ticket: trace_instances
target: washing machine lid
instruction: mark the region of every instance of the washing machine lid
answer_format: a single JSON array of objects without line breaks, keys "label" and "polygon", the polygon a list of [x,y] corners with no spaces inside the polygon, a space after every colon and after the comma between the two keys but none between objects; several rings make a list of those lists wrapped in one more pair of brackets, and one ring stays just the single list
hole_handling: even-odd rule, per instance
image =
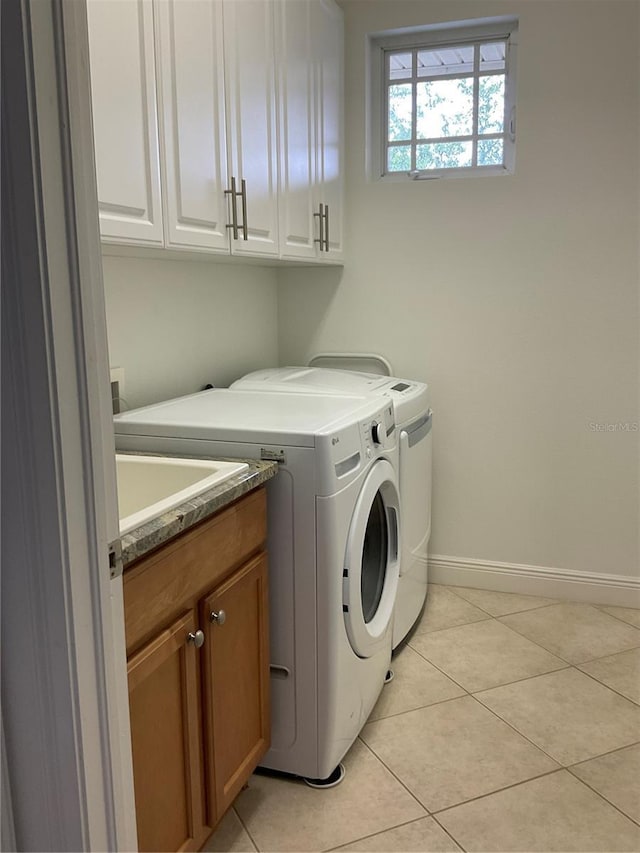
[{"label": "washing machine lid", "polygon": [[212,389],[130,411],[114,418],[115,434],[175,437],[308,447],[315,446],[315,436],[327,434],[377,414],[381,400],[361,397],[333,397],[305,394],[267,394],[225,389]]},{"label": "washing machine lid", "polygon": [[349,396],[355,394],[368,394],[374,391],[390,377],[339,369],[289,366],[287,367],[269,368],[251,372],[232,384],[231,389],[282,391],[287,392],[325,394],[331,395],[340,394]]},{"label": "washing machine lid", "polygon": [[387,396],[393,400],[396,423],[401,426],[426,413],[429,408],[430,398],[428,386],[418,381],[338,369],[289,366],[291,367],[272,368],[251,372],[232,384],[231,389],[244,390],[339,395],[360,395]]}]

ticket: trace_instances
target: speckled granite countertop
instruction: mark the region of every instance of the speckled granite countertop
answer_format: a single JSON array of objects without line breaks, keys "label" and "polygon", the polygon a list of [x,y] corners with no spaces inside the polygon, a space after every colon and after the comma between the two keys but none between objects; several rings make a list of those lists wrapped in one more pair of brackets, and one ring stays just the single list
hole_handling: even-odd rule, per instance
[{"label": "speckled granite countertop", "polygon": [[[123,566],[125,570],[132,563],[197,523],[208,518],[240,497],[250,492],[277,474],[277,463],[257,460],[215,457],[219,461],[247,462],[249,467],[228,480],[197,496],[156,518],[121,536]],[[161,456],[166,454],[142,453],[137,450],[135,455]],[[178,458],[181,454],[170,454]],[[214,457],[198,456],[205,459]]]}]

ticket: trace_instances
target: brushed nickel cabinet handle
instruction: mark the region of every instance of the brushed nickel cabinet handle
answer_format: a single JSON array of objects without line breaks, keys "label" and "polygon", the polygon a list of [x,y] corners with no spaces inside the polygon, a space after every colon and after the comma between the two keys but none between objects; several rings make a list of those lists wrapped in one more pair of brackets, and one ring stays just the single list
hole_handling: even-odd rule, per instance
[{"label": "brushed nickel cabinet handle", "polygon": [[202,647],[205,641],[205,636],[202,630],[199,629],[194,632],[189,632],[187,635],[187,643],[191,644],[198,648]]},{"label": "brushed nickel cabinet handle", "polygon": [[321,202],[319,205],[319,212],[313,214],[314,218],[319,218],[319,239],[314,239],[314,244],[319,244],[321,252],[323,250],[324,238],[324,206]]},{"label": "brushed nickel cabinet handle", "polygon": [[324,218],[325,222],[324,235],[324,248],[325,252],[329,252],[329,207],[328,203],[325,207],[325,213]]},{"label": "brushed nickel cabinet handle", "polygon": [[241,192],[242,212],[243,220],[242,224],[243,238],[244,242],[248,240],[247,206],[246,180],[242,178],[241,185]]},{"label": "brushed nickel cabinet handle", "polygon": [[211,611],[209,619],[211,623],[216,623],[221,626],[226,622],[226,613],[222,608],[217,612]]},{"label": "brushed nickel cabinet handle", "polygon": [[232,224],[227,224],[227,229],[232,229],[233,233],[233,239],[238,240],[238,228],[237,205],[236,178],[231,176],[231,189],[225,190],[224,195],[231,195]]}]

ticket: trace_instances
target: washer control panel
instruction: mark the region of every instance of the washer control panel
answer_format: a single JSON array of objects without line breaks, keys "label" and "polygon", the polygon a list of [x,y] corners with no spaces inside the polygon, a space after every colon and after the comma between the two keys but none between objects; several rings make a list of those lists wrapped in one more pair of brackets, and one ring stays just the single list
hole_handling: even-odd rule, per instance
[{"label": "washer control panel", "polygon": [[387,399],[376,397],[369,400],[362,406],[359,419],[348,420],[341,425],[333,425],[332,429],[321,435],[316,435],[314,441],[316,451],[314,465],[316,472],[316,487],[318,496],[330,495],[346,485],[370,464],[382,456],[397,456],[397,441],[393,402]]}]

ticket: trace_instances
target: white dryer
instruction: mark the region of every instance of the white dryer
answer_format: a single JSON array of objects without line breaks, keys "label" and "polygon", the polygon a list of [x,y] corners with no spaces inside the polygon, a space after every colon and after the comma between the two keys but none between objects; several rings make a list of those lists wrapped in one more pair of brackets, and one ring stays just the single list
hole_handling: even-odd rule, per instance
[{"label": "white dryer", "polygon": [[317,367],[284,367],[260,370],[250,373],[233,383],[232,388],[252,391],[310,393],[322,395],[361,395],[386,398],[393,401],[399,448],[399,480],[401,501],[402,533],[401,563],[393,633],[393,649],[397,648],[410,631],[420,616],[426,599],[428,578],[427,559],[431,525],[432,439],[431,435],[432,417],[428,385],[416,381],[349,370]]},{"label": "white dryer", "polygon": [[136,410],[114,418],[117,449],[124,450],[278,460],[279,472],[267,485],[271,653],[271,748],[262,762],[263,766],[313,779],[329,778],[363,727],[381,691],[391,656],[393,614],[399,571],[399,497],[396,470],[397,451],[392,405],[385,399],[258,393],[216,389]]}]

